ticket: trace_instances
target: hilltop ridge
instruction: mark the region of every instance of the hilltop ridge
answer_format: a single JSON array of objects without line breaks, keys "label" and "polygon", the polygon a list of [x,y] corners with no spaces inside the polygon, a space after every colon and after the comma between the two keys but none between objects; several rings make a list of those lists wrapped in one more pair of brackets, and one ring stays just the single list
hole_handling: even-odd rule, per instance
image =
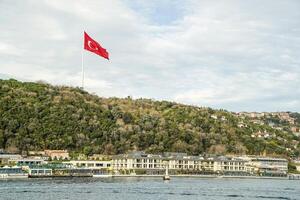
[{"label": "hilltop ridge", "polygon": [[156,101],[148,99],[116,98],[104,98],[91,94],[78,88],[59,86],[54,86],[44,83],[22,82],[12,79],[8,80],[0,80],[0,148],[13,152],[26,152],[32,150],[55,149],[66,149],[75,153],[82,153],[89,155],[96,153],[111,154],[125,153],[130,151],[141,150],[151,153],[168,152],[184,152],[194,155],[206,153],[227,154],[251,154],[282,155],[291,157],[299,156],[299,138],[296,133],[299,128],[299,113],[288,113],[288,119],[292,118],[293,125],[287,120],[281,119],[276,115],[253,116],[242,113],[234,113],[223,110],[216,110],[209,108],[185,105],[173,102],[163,101]]}]

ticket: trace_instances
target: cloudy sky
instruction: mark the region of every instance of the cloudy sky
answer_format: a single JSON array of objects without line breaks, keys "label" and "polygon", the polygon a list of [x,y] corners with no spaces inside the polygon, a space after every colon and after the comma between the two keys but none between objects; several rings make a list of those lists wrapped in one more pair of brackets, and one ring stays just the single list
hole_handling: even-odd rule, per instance
[{"label": "cloudy sky", "polygon": [[86,90],[107,97],[115,96],[119,97],[148,98],[173,101],[189,104],[238,111],[300,111],[300,0],[150,0],[4,0],[0,0],[0,78],[15,78],[19,80],[30,81],[42,80],[57,85],[81,86],[81,57],[83,42],[83,29],[109,51],[111,60],[108,61],[89,52],[84,52],[85,80]]}]

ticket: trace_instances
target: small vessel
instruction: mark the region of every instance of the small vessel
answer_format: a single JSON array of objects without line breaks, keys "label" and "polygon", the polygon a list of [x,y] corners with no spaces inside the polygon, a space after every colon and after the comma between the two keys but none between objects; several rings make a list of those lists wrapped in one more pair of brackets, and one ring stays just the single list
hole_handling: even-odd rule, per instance
[{"label": "small vessel", "polygon": [[4,166],[6,167],[0,168],[0,179],[11,179],[24,178],[28,178],[28,174],[23,171],[21,167],[12,167]]},{"label": "small vessel", "polygon": [[92,170],[92,177],[95,178],[109,178],[113,177],[113,171],[105,169],[101,169],[101,167],[96,167],[94,168],[95,167],[91,168]]},{"label": "small vessel", "polygon": [[166,169],[165,174],[163,177],[163,180],[170,180],[170,177],[168,173],[168,165],[166,165]]},{"label": "small vessel", "polygon": [[163,180],[170,180],[170,176],[168,175],[164,175],[163,178]]},{"label": "small vessel", "polygon": [[113,175],[108,173],[106,174],[102,173],[104,174],[93,174],[93,177],[96,178],[111,178],[112,176]]}]

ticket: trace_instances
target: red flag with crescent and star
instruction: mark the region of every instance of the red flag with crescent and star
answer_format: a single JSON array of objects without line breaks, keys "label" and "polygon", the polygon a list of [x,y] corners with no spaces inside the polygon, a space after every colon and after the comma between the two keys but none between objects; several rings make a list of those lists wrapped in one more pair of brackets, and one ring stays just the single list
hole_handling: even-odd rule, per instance
[{"label": "red flag with crescent and star", "polygon": [[85,32],[84,33],[84,49],[88,51],[90,51],[109,60],[109,54],[98,42],[93,39]]}]

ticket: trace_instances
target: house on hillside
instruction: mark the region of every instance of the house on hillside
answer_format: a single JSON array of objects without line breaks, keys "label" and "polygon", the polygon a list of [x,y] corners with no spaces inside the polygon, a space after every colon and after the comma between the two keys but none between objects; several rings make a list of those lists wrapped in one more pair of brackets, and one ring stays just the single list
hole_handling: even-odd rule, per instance
[{"label": "house on hillside", "polygon": [[67,150],[45,150],[44,153],[45,151],[45,156],[47,156],[53,160],[69,160],[70,158],[69,154]]},{"label": "house on hillside", "polygon": [[0,154],[0,165],[8,165],[10,162],[10,160],[15,159],[21,159],[22,157],[21,155],[15,154]]}]

